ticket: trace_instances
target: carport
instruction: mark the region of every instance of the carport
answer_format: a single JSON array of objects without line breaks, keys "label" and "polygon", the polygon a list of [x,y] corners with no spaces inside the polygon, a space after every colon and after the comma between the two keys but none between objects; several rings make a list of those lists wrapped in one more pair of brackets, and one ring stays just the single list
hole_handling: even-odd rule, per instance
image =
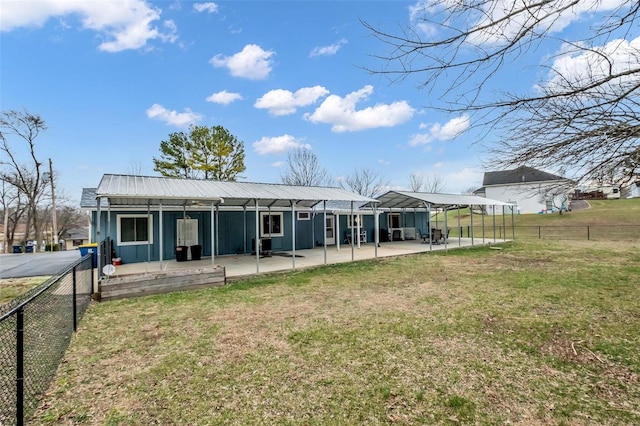
[{"label": "carport", "polygon": [[[515,204],[507,203],[500,201],[474,195],[432,193],[401,191],[390,191],[377,198],[378,204],[372,207],[382,210],[386,209],[391,210],[399,210],[404,211],[408,209],[416,210],[419,209],[426,209],[429,220],[428,228],[432,228],[431,219],[432,212],[441,209],[444,213],[444,228],[447,229],[447,217],[446,212],[453,209],[457,209],[459,213],[461,207],[469,207],[471,224],[473,228],[474,215],[472,206],[479,206],[483,208],[487,206],[496,206],[502,207],[502,226],[506,229],[505,208],[509,208],[511,215],[511,221],[512,239],[515,239],[514,216]],[[485,237],[485,215],[481,214],[482,230],[482,238],[484,243]],[[494,242],[496,242],[495,228],[496,214],[492,215],[494,232],[493,237]],[[430,251],[432,248],[432,241],[429,237],[429,241]],[[458,226],[460,229],[460,213],[458,215]],[[471,238],[471,242],[474,246],[474,237],[472,233]],[[444,241],[446,250],[447,244],[447,237]],[[460,246],[461,231],[458,237]],[[506,230],[503,235],[506,242]]]},{"label": "carport", "polygon": [[[111,222],[111,209],[133,208],[146,209],[149,222],[158,227],[159,237],[159,259],[161,268],[164,260],[163,246],[164,236],[163,209],[180,209],[184,212],[190,208],[210,211],[211,247],[211,265],[215,264],[215,256],[219,227],[215,220],[220,208],[244,213],[244,233],[243,238],[246,245],[247,235],[247,211],[255,211],[256,273],[260,273],[260,251],[257,246],[260,239],[260,212],[271,212],[272,208],[287,209],[291,211],[292,230],[291,241],[292,248],[291,262],[294,269],[296,260],[296,240],[295,225],[296,209],[307,210],[313,209],[327,217],[327,202],[348,202],[352,212],[355,204],[360,205],[367,203],[374,207],[379,201],[338,188],[324,187],[310,187],[259,183],[233,182],[124,175],[114,175],[106,174],[102,179],[95,193],[97,218],[101,218],[101,209],[107,207],[108,224]],[[101,220],[97,220],[95,225],[96,241],[102,241],[101,228]],[[151,240],[147,244],[147,263],[151,262]],[[152,211],[158,212],[158,224],[150,220]],[[326,258],[327,244],[325,236],[324,240],[325,264]]]}]

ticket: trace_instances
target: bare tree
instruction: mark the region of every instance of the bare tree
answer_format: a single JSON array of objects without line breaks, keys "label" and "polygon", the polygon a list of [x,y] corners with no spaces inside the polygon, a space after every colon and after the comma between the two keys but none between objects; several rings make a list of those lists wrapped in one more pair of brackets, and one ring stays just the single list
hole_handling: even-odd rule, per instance
[{"label": "bare tree", "polygon": [[409,187],[411,191],[416,192],[422,192],[422,188],[424,187],[424,177],[421,175],[417,173],[411,173],[409,177]]},{"label": "bare tree", "polygon": [[287,158],[287,168],[284,174],[280,175],[283,183],[288,185],[309,186],[314,186],[331,185],[332,181],[326,169],[320,165],[318,158],[313,152],[305,148],[298,148],[289,152]]},{"label": "bare tree", "polygon": [[0,199],[3,215],[3,227],[4,235],[3,248],[5,253],[10,253],[9,248],[13,245],[17,229],[20,222],[24,215],[26,208],[22,194],[14,187],[3,181],[0,181]]},{"label": "bare tree", "polygon": [[[487,1],[452,1],[426,0],[412,10],[413,26],[394,32],[387,32],[364,23],[369,30],[390,49],[388,54],[378,55],[385,63],[384,67],[370,71],[384,74],[395,80],[418,77],[420,87],[427,90],[438,103],[437,108],[453,114],[470,114],[475,127],[500,140],[496,145],[485,139],[494,158],[489,167],[510,167],[523,165],[554,170],[564,167],[575,181],[591,180],[604,171],[620,183],[640,173],[640,49],[636,39],[640,1],[622,0],[614,4],[597,0]],[[501,91],[501,79],[518,74],[526,76],[532,66],[526,56],[542,46],[545,50],[543,60],[535,63],[538,82],[531,81],[532,90],[521,93]],[[570,22],[575,26],[582,25],[584,30],[561,31]],[[558,53],[548,56],[547,51],[554,43]]]},{"label": "bare tree", "polygon": [[340,186],[343,188],[364,196],[372,198],[375,196],[380,194],[383,190],[389,186],[389,181],[384,179],[376,172],[370,169],[365,168],[355,170],[353,173],[347,176],[340,182]]},{"label": "bare tree", "polygon": [[430,174],[424,175],[417,173],[412,173],[409,177],[409,184],[411,191],[418,192],[436,193],[444,191],[444,180],[440,175]]},{"label": "bare tree", "polygon": [[[14,187],[25,197],[27,205],[27,233],[33,228],[35,240],[42,241],[38,210],[38,206],[47,190],[47,186],[42,175],[42,164],[36,156],[35,141],[39,134],[47,129],[46,124],[40,116],[31,114],[27,110],[21,111],[10,110],[0,113],[0,149],[4,154],[0,160],[0,180],[5,182]],[[26,150],[12,147],[7,138],[13,136],[27,144],[26,149],[28,160],[24,163],[19,158],[19,153]]]}]

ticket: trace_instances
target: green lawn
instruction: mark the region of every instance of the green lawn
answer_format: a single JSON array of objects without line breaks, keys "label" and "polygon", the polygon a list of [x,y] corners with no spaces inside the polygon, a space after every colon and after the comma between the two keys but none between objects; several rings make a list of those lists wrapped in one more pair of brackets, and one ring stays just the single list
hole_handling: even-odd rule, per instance
[{"label": "green lawn", "polygon": [[555,242],[531,240],[504,246],[502,250],[479,248],[359,262],[254,278],[220,288],[96,304],[88,310],[33,424],[98,424],[102,425],[203,424],[511,424],[640,425],[640,242]]}]

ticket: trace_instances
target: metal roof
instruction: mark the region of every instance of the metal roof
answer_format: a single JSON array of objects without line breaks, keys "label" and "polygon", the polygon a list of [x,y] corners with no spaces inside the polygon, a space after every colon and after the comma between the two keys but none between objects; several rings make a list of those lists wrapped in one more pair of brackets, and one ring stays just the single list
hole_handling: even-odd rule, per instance
[{"label": "metal roof", "polygon": [[466,205],[489,205],[512,206],[512,204],[479,196],[471,195],[452,194],[428,193],[401,191],[390,191],[377,198],[379,202],[378,208],[413,208],[424,207],[429,204],[432,207],[446,207]]},{"label": "metal roof", "polygon": [[161,201],[165,206],[176,205],[218,204],[222,206],[254,206],[256,199],[261,207],[288,207],[293,199],[299,207],[311,207],[323,201],[352,201],[360,203],[377,203],[377,200],[362,196],[339,188],[294,186],[278,184],[238,182],[229,182],[175,178],[105,174],[96,190],[96,197],[107,198],[111,206],[159,205]]},{"label": "metal roof", "polygon": [[515,169],[509,170],[485,172],[483,179],[483,186],[529,183],[536,182],[542,182],[563,180],[567,180],[560,176],[533,168],[525,166],[522,166]]}]

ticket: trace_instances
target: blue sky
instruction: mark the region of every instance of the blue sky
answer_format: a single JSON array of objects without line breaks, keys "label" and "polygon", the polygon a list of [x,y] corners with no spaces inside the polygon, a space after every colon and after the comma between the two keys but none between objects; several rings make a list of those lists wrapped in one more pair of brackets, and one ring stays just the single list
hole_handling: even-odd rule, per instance
[{"label": "blue sky", "polygon": [[[96,186],[104,173],[128,173],[141,167],[143,174],[154,175],[152,157],[159,156],[159,144],[172,132],[186,130],[190,124],[223,126],[245,144],[247,169],[242,180],[279,183],[288,150],[302,146],[312,150],[336,181],[357,169],[370,168],[389,181],[392,188],[407,188],[410,173],[443,177],[445,192],[457,193],[481,185],[483,170],[481,164],[482,153],[473,130],[453,138],[472,124],[468,115],[452,116],[426,108],[437,103],[414,77],[395,84],[383,76],[367,73],[363,68],[385,66],[372,56],[388,53],[359,21],[396,33],[401,26],[419,28],[411,13],[417,1],[334,1],[229,1],[213,2],[123,0],[119,1],[25,0],[1,0],[1,109],[27,109],[42,116],[50,129],[37,140],[39,157],[52,159],[61,189],[70,200],[78,200],[82,188]],[[500,88],[525,89],[533,87],[535,74],[510,74],[507,69]],[[534,65],[559,46],[542,47],[528,58]]]}]

